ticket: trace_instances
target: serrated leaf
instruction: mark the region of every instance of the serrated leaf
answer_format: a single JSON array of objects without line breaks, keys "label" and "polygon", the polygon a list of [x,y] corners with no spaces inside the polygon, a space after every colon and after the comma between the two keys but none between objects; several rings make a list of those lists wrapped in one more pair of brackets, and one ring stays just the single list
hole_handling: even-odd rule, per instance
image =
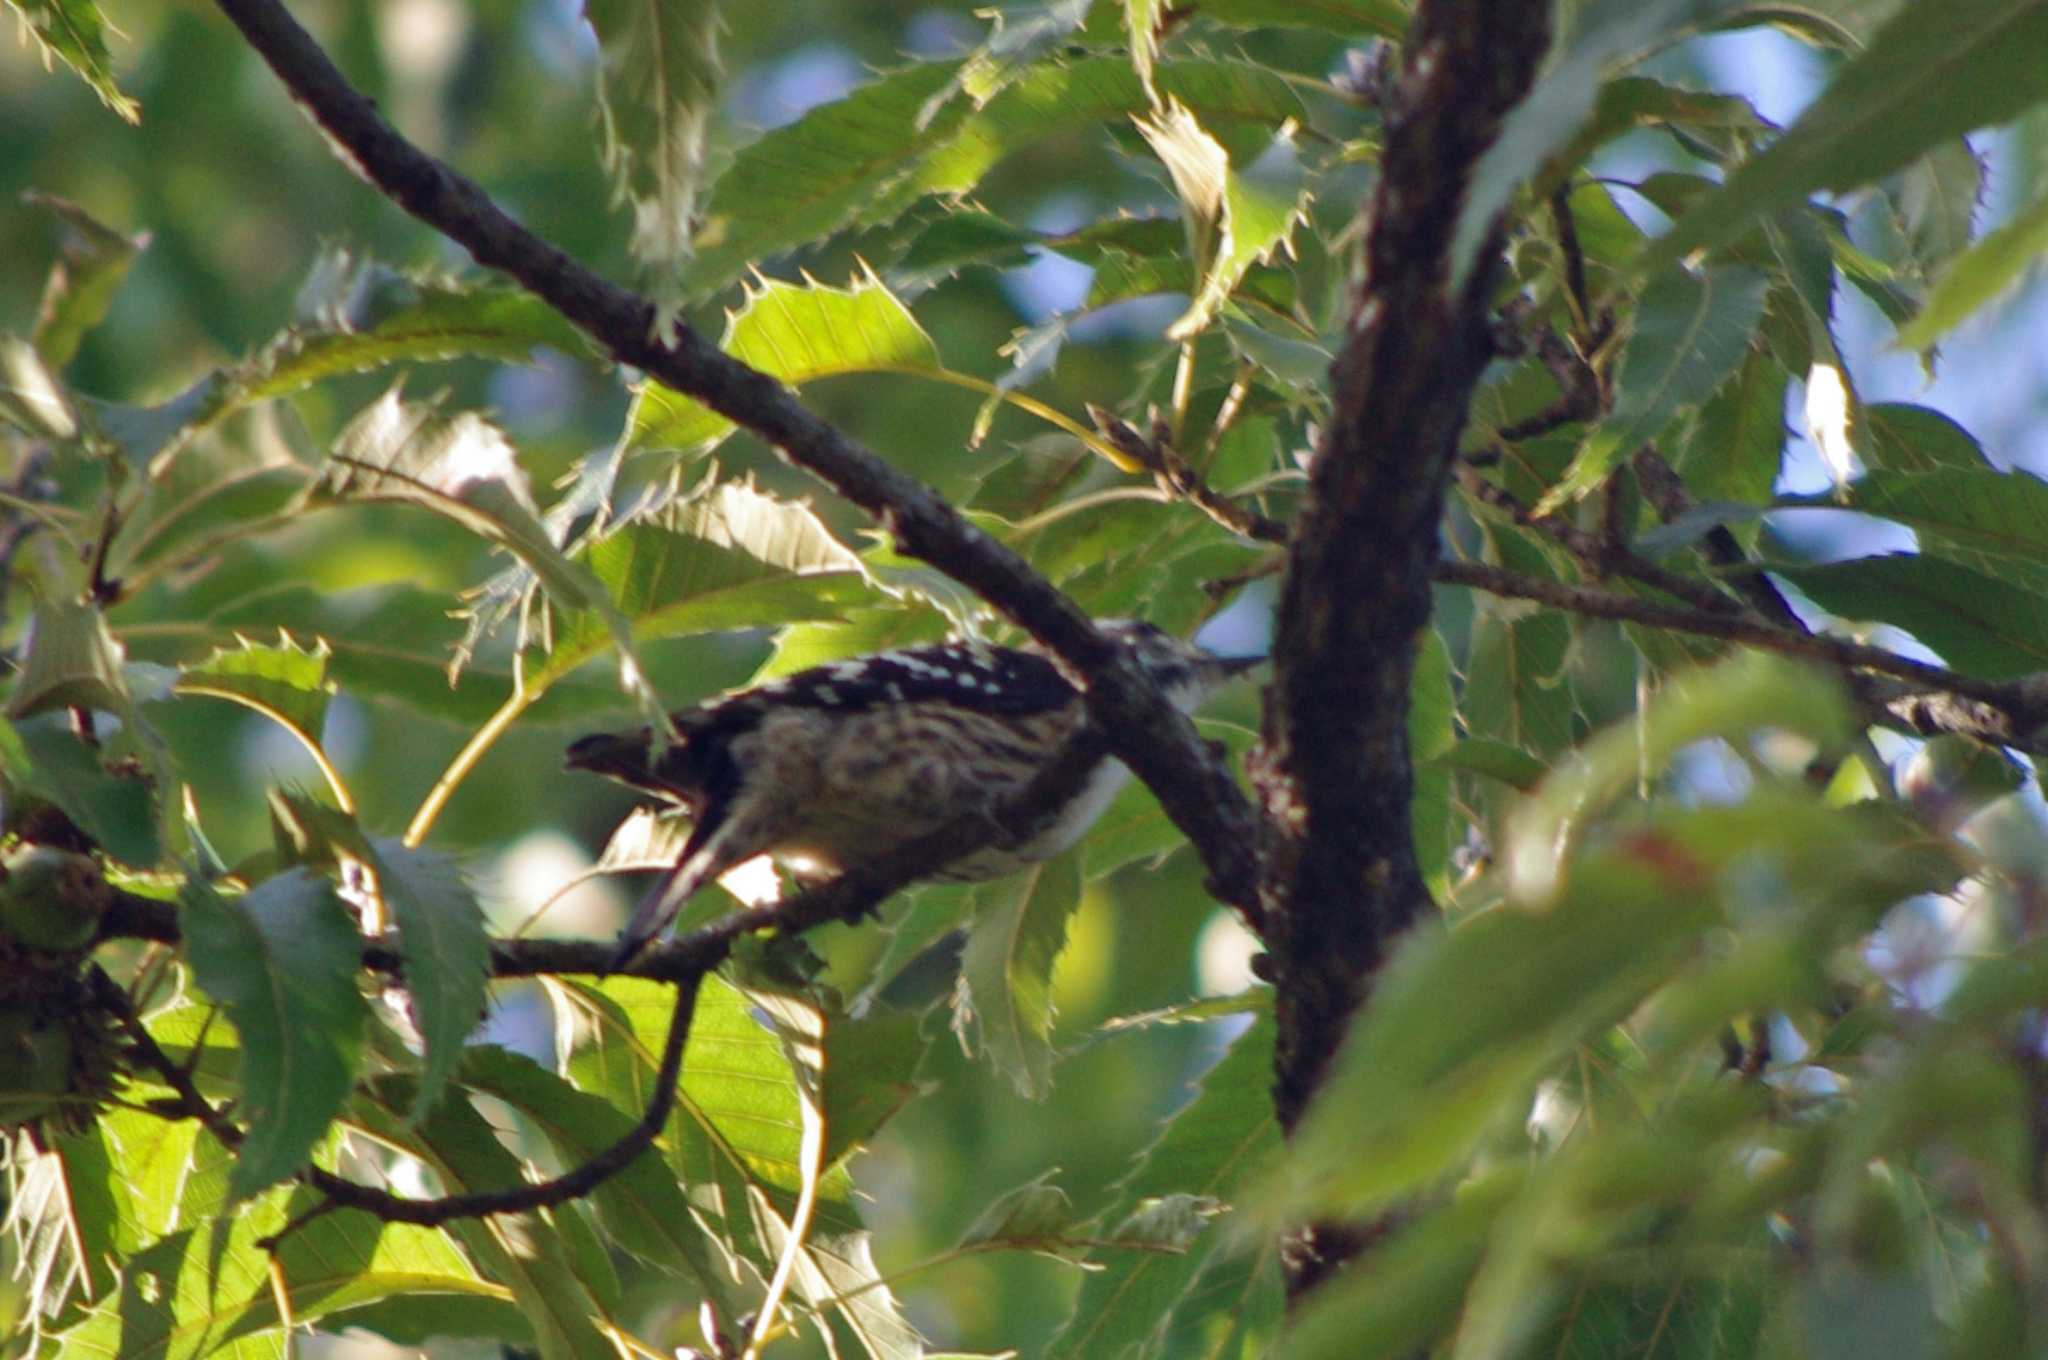
[{"label": "serrated leaf", "polygon": [[[1260,1016],[1201,1079],[1194,1098],[1160,1127],[1159,1134],[1115,1189],[1115,1199],[1097,1222],[1114,1230],[1177,1196],[1199,1195],[1228,1206],[1263,1170],[1281,1145],[1269,1097],[1274,1031],[1270,1016]],[[1149,1353],[1208,1256],[1205,1250],[1173,1253],[1099,1253],[1094,1259],[1099,1268],[1085,1276],[1074,1307],[1048,1349],[1047,1356],[1076,1360]]]},{"label": "serrated leaf", "polygon": [[64,1352],[116,1356],[143,1355],[158,1360],[197,1360],[206,1356],[223,1356],[231,1360],[283,1360],[286,1341],[279,1330],[237,1337],[269,1303],[268,1256],[255,1242],[281,1225],[279,1215],[266,1207],[263,1211],[224,1216],[172,1233],[124,1260],[120,1288],[101,1299],[82,1322],[55,1338]]},{"label": "serrated leaf", "polygon": [[1637,265],[1640,272],[1655,273],[1683,256],[1731,241],[1750,220],[1818,189],[1851,189],[1884,176],[1934,147],[1976,129],[2010,119],[2048,96],[2048,66],[2035,58],[2048,47],[2048,0],[1953,0],[1948,5],[1907,5],[1875,33],[1868,48],[1840,68],[1826,89],[1782,138],[1729,176],[1724,186],[1693,208],[1645,250]]},{"label": "serrated leaf", "polygon": [[1950,417],[1931,408],[1904,403],[1878,403],[1864,407],[1859,453],[1873,471],[1907,473],[1933,471],[1945,468],[1993,470],[1976,438]]},{"label": "serrated leaf", "polygon": [[0,723],[0,761],[10,793],[25,791],[48,799],[109,854],[134,869],[157,867],[165,850],[150,786],[133,771],[112,772],[102,763],[102,755],[80,740],[62,715],[49,715],[17,723]]},{"label": "serrated leaf", "polygon": [[615,200],[630,205],[633,221],[629,247],[655,291],[658,327],[665,329],[682,299],[677,277],[690,252],[695,204],[702,180],[708,128],[714,114],[722,72],[717,52],[718,12],[713,0],[586,0],[584,14],[599,40],[598,101],[602,134],[601,159],[613,182]]},{"label": "serrated leaf", "polygon": [[112,1264],[138,1244],[123,1239],[125,1187],[112,1162],[107,1140],[97,1124],[53,1139],[48,1147],[18,1155],[9,1168],[5,1224],[13,1259],[12,1283],[23,1294],[21,1309],[35,1325],[61,1314],[75,1299],[89,1300],[101,1296],[114,1281]]},{"label": "serrated leaf", "polygon": [[621,686],[657,722],[660,706],[645,682],[630,625],[586,566],[567,557],[536,513],[526,479],[510,444],[500,432],[470,411],[444,417],[434,406],[401,401],[396,386],[352,420],[336,438],[330,468],[314,494],[316,500],[385,500],[419,505],[444,516],[514,556],[536,578],[559,608],[582,613],[597,622],[618,654]]},{"label": "serrated leaf", "polygon": [[[505,1287],[532,1329],[535,1349],[548,1360],[616,1360],[616,1350],[598,1325],[607,1315],[595,1292],[603,1283],[585,1279],[565,1238],[548,1216],[528,1213],[458,1221],[449,1228],[487,1277]],[[413,1081],[403,1076],[386,1076],[366,1084],[351,1110],[375,1138],[412,1156],[431,1169],[445,1193],[462,1193],[504,1189],[521,1182],[521,1164],[500,1142],[496,1131],[468,1101],[441,1101],[416,1125],[405,1114],[419,1103]]]},{"label": "serrated leaf", "polygon": [[1827,497],[1791,502],[1856,510],[1903,524],[1917,532],[1922,552],[1939,555],[1990,576],[2010,578],[2037,589],[2048,589],[2048,483],[2027,473],[1953,466],[1906,474],[1871,472],[1849,485],[1839,499]]},{"label": "serrated leaf", "polygon": [[[821,1069],[815,1039],[818,1011],[809,1027],[813,1041],[794,1040],[768,1021],[772,1011],[809,1008],[801,999],[745,993],[714,975],[703,981],[684,1057],[677,1111],[662,1140],[674,1173],[688,1189],[696,1221],[729,1251],[767,1276],[776,1264],[804,1177],[804,1087],[832,1080],[829,1016]],[[550,984],[557,1003],[593,1041],[570,1056],[567,1070],[577,1084],[625,1110],[643,1109],[672,1006],[667,987],[614,977],[600,989],[557,981]],[[816,1184],[816,1211],[792,1280],[800,1298],[838,1310],[836,1323],[897,1355],[909,1332],[873,1264],[854,1205],[852,1185],[843,1168],[828,1165]]]},{"label": "serrated leaf", "polygon": [[307,745],[318,750],[328,703],[337,689],[326,673],[329,651],[325,640],[316,640],[312,647],[302,647],[281,631],[278,644],[265,646],[242,638],[234,649],[219,649],[203,661],[182,669],[179,691],[225,698],[263,712],[292,731]]},{"label": "serrated leaf", "polygon": [[1762,272],[1740,266],[1726,266],[1696,275],[1676,269],[1657,276],[1643,292],[1623,353],[1612,411],[1588,435],[1566,476],[1543,498],[1542,507],[1551,510],[1597,486],[1618,461],[1661,432],[1681,410],[1706,400],[1743,362],[1763,312],[1770,281]]},{"label": "serrated leaf", "polygon": [[1331,33],[1399,39],[1407,32],[1412,5],[1402,0],[1214,0],[1202,6],[1201,17],[1226,25],[1250,27],[1271,26],[1303,26]]},{"label": "serrated leaf", "polygon": [[1951,261],[1946,271],[1937,279],[1919,313],[1899,330],[1895,343],[1901,348],[1926,349],[1971,315],[1977,313],[2010,288],[2048,252],[2048,196],[2026,206]]},{"label": "serrated leaf", "polygon": [[963,957],[953,1025],[965,1045],[979,1049],[1025,1098],[1040,1099],[1049,1091],[1053,1051],[1051,1043],[1053,1012],[1050,983],[1053,966],[1065,941],[1067,925],[1080,900],[1079,858],[1073,851],[972,890],[973,912]]},{"label": "serrated leaf", "polygon": [[490,967],[490,942],[476,895],[455,861],[443,854],[410,847],[395,839],[377,838],[370,842],[378,888],[397,929],[412,1017],[422,1039],[424,1054],[412,1118],[416,1121],[438,1100],[462,1056],[465,1042],[483,1018]]},{"label": "serrated leaf", "polygon": [[[638,639],[646,640],[777,623],[841,618],[848,609],[876,598],[862,559],[836,540],[807,505],[779,500],[743,483],[714,483],[656,512],[610,529],[582,547],[579,562],[615,602],[615,611]],[[556,625],[553,645],[528,682],[545,687],[595,655],[611,635],[603,620],[589,612],[569,612]]]},{"label": "serrated leaf", "polygon": [[889,204],[885,215],[892,216],[920,195],[890,195],[923,153],[956,130],[962,111],[952,108],[922,124],[918,119],[927,102],[956,79],[961,62],[918,64],[886,74],[837,101],[814,108],[786,127],[771,131],[741,151],[712,185],[688,283],[699,297],[726,285],[760,260],[868,218],[877,203]]},{"label": "serrated leaf", "polygon": [[1591,115],[1607,69],[1621,58],[1652,49],[1689,24],[1707,5],[1701,0],[1651,0],[1647,3],[1589,9],[1565,49],[1553,59],[1530,92],[1504,119],[1499,134],[1478,162],[1458,216],[1450,252],[1451,290],[1462,290],[1488,230],[1529,176],[1575,137]]},{"label": "serrated leaf", "polygon": [[589,353],[588,341],[556,312],[524,289],[497,283],[467,283],[424,274],[408,274],[340,250],[330,250],[315,261],[299,301],[299,319],[243,360],[214,371],[163,405],[141,411],[95,407],[101,425],[122,447],[132,463],[155,477],[200,433],[258,402],[286,395],[326,378],[406,363],[429,362],[473,355],[517,363],[529,362],[536,347],[546,345],[575,356]]},{"label": "serrated leaf", "polygon": [[[232,647],[240,636],[257,631],[284,630],[329,646],[328,672],[340,689],[354,697],[396,702],[424,716],[474,727],[499,710],[513,693],[513,679],[509,669],[472,663],[464,667],[458,684],[449,678],[450,659],[460,631],[448,620],[449,598],[444,594],[403,584],[342,591],[324,591],[292,583],[235,600],[193,629],[202,642]],[[521,714],[524,722],[561,722],[619,709],[616,687],[557,679]]]},{"label": "serrated leaf", "polygon": [[148,233],[129,236],[105,226],[78,205],[60,198],[32,191],[23,195],[23,202],[51,213],[58,225],[57,259],[47,276],[33,336],[34,345],[48,363],[61,370],[75,356],[81,339],[103,320],[115,292],[136,255],[149,243]]},{"label": "serrated leaf", "polygon": [[106,26],[98,7],[89,0],[8,0],[23,22],[22,27],[33,38],[47,61],[51,56],[61,61],[92,89],[106,107],[131,125],[140,122],[140,104],[119,90],[114,79],[111,55],[105,43]]},{"label": "serrated leaf", "polygon": [[1413,770],[1414,789],[1410,807],[1411,829],[1417,861],[1433,894],[1441,895],[1448,887],[1454,830],[1450,773],[1434,760],[1452,748],[1456,741],[1456,708],[1449,651],[1437,630],[1427,629],[1419,645],[1411,684],[1406,729]]},{"label": "serrated leaf", "polygon": [[[577,1090],[565,1080],[521,1055],[489,1045],[470,1048],[462,1056],[461,1081],[465,1088],[483,1092],[507,1104],[551,1142],[565,1166],[579,1165],[625,1136],[637,1120],[599,1097]],[[591,1199],[605,1226],[621,1247],[668,1270],[688,1273],[706,1292],[719,1296],[724,1269],[694,1221],[685,1194],[658,1154],[650,1151],[595,1189]]]},{"label": "serrated leaf", "polygon": [[[729,312],[720,348],[730,355],[794,387],[821,377],[856,372],[899,371],[942,372],[936,347],[905,306],[870,271],[847,289],[765,280],[749,290],[740,308]],[[649,380],[636,393],[625,442],[629,450],[662,449],[695,452],[707,449],[734,429],[731,421],[688,397]]]},{"label": "serrated leaf", "polygon": [[355,983],[362,945],[330,883],[303,870],[292,870],[265,881],[238,899],[225,900],[204,884],[188,881],[181,899],[188,954],[198,983],[224,1006],[241,1039],[237,1116],[249,1126],[228,1181],[233,1198],[243,1199],[300,1169],[348,1097],[368,1012]]},{"label": "serrated leaf", "polygon": [[[689,285],[698,296],[722,286],[762,259],[853,225],[891,221],[927,195],[964,196],[997,162],[1031,145],[1145,111],[1151,102],[1126,58],[1104,55],[1064,63],[1042,62],[1020,72],[978,108],[956,99],[928,114],[931,101],[962,78],[958,62],[921,65],[893,73],[768,135],[744,150],[714,186]],[[1212,127],[1223,121],[1274,127],[1305,114],[1299,99],[1281,78],[1252,63],[1176,59],[1158,63],[1153,78],[1162,97],[1176,97]]]},{"label": "serrated leaf", "polygon": [[1136,119],[1137,126],[1168,170],[1182,204],[1189,258],[1195,262],[1198,278],[1188,310],[1165,330],[1168,340],[1185,341],[1207,327],[1250,268],[1282,247],[1305,208],[1306,171],[1294,150],[1291,124],[1284,126],[1263,154],[1242,172],[1233,168],[1222,144],[1204,130],[1192,111],[1171,99],[1159,114]]},{"label": "serrated leaf", "polygon": [[2048,606],[2038,592],[1929,555],[1888,554],[1820,565],[1780,567],[1775,569],[1827,610],[1844,618],[1888,622],[1913,634],[1957,668],[1987,679],[2009,679],[2048,668]]}]

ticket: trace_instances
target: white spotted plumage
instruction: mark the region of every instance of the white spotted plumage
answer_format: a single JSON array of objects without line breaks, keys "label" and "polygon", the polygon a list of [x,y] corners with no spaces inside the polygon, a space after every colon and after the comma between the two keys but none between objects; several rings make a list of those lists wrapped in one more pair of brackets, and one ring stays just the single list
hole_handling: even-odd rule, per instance
[{"label": "white spotted plumage", "polygon": [[[679,739],[654,756],[650,729],[586,737],[569,748],[568,766],[604,774],[688,810],[693,830],[677,861],[642,901],[621,940],[614,967],[624,963],[662,930],[693,893],[726,870],[761,853],[773,854],[805,879],[823,879],[935,829],[964,813],[991,810],[1028,785],[1081,727],[1086,713],[1079,693],[1043,653],[979,643],[955,643],[888,651],[826,664],[714,699],[672,716]],[[1023,844],[997,844],[949,864],[934,877],[968,880],[997,877],[1058,854],[1076,842],[1105,810],[1129,775],[1121,763],[1106,758],[1071,802]],[[1189,712],[1217,685],[1254,662],[1214,657],[1147,623],[1109,620],[1101,631],[1133,651],[1173,703]]]}]

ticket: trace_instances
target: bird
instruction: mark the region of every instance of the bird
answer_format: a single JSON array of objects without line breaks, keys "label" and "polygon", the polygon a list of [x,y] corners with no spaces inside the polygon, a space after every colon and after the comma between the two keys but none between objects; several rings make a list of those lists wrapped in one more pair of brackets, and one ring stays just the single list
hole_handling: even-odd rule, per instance
[{"label": "bird", "polygon": [[[970,811],[992,812],[1050,765],[1087,719],[1082,694],[1040,650],[967,640],[882,651],[825,664],[719,696],[671,715],[673,737],[658,745],[651,726],[584,736],[566,750],[566,768],[606,776],[689,814],[692,828],[673,865],[643,897],[618,942],[608,970],[624,968],[669,925],[692,895],[728,870],[765,852],[783,864],[801,884],[815,884],[893,850]],[[998,878],[1056,856],[1081,839],[1130,777],[1123,763],[1104,756],[1066,804],[1023,840],[991,844],[943,866],[931,876],[944,882]],[[1143,620],[1099,620],[1101,634],[1129,650],[1177,709],[1191,713],[1216,689],[1263,658],[1217,656]]]}]

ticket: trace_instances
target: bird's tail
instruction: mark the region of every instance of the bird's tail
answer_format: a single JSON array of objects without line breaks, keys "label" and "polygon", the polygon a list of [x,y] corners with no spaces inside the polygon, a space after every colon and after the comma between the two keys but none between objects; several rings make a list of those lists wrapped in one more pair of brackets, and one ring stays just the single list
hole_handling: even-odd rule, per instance
[{"label": "bird's tail", "polygon": [[663,932],[698,889],[731,866],[727,848],[731,840],[725,828],[697,828],[675,864],[658,879],[642,897],[622,934],[605,972],[618,971],[632,962],[646,946]]}]

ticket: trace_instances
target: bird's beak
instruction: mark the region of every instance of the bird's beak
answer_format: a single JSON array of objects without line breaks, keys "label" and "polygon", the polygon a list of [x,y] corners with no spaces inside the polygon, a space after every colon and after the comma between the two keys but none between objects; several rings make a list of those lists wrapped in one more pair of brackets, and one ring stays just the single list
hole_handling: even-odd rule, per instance
[{"label": "bird's beak", "polygon": [[1211,664],[1215,666],[1224,680],[1236,678],[1267,662],[1269,658],[1265,656],[1219,657],[1210,657]]}]

